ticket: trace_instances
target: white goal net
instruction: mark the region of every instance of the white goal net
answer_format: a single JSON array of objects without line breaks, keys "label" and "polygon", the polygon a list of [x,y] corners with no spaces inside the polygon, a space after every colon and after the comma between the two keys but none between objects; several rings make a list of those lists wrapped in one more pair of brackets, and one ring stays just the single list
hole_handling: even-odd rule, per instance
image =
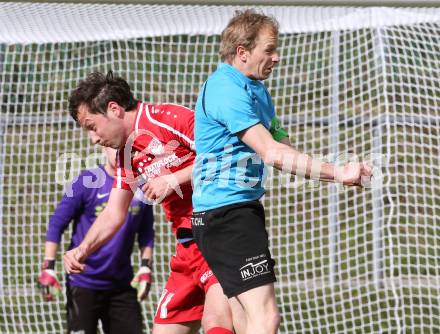
[{"label": "white goal net", "polygon": [[[440,9],[258,7],[262,12],[274,15],[280,21],[281,31],[279,43],[281,62],[267,82],[278,114],[289,129],[292,145],[303,151],[330,161],[346,161],[357,156],[371,161],[375,167],[373,187],[365,190],[351,189],[297,179],[272,172],[264,199],[272,252],[276,260],[278,305],[282,316],[280,333],[440,333]],[[44,303],[35,284],[42,260],[46,226],[53,209],[63,192],[63,185],[78,169],[90,166],[90,154],[99,152],[68,116],[67,101],[70,91],[90,72],[111,70],[127,79],[138,98],[146,101],[178,103],[193,108],[202,83],[218,64],[219,34],[238,6],[152,6],[0,3],[0,333],[60,333],[65,331],[65,296],[52,303]],[[144,304],[146,331],[150,330],[156,303],[168,272],[168,260],[174,249],[174,241],[160,209],[156,207],[155,281],[150,300]],[[61,257],[70,236],[66,232],[55,269],[61,279],[63,273]],[[77,168],[71,173],[61,173],[60,166]]]}]

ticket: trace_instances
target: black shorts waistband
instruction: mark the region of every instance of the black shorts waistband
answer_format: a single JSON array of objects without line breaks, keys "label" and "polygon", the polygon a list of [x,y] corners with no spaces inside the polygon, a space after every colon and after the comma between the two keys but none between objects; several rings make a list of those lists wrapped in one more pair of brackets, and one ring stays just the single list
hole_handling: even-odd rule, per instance
[{"label": "black shorts waistband", "polygon": [[257,199],[258,200],[246,201],[235,203],[234,203],[219,207],[210,209],[203,211],[193,212],[193,216],[195,215],[212,212],[216,210],[231,209],[235,208],[236,207],[257,206],[262,206],[261,202]]}]

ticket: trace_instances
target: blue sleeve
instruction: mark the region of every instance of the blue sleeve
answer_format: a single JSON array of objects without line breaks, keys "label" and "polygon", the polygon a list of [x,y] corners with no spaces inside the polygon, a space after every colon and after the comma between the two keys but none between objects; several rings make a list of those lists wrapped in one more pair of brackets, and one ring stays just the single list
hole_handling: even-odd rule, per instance
[{"label": "blue sleeve", "polygon": [[64,194],[61,200],[56,207],[54,212],[50,219],[46,235],[46,241],[50,241],[56,243],[60,243],[62,234],[72,220],[81,214],[84,202],[84,186],[82,185],[83,175],[82,173],[71,185],[72,190],[70,194]]},{"label": "blue sleeve", "polygon": [[[210,100],[210,109],[213,110],[213,116],[220,122],[225,125],[228,130],[233,134],[237,133],[261,122],[261,121],[254,108],[254,102],[252,98],[246,90],[233,82],[222,81],[215,86],[222,86],[218,89],[215,87],[209,86],[209,81],[208,84],[207,91],[210,90],[210,94],[206,98]],[[216,102],[216,106],[212,104]]]},{"label": "blue sleeve", "polygon": [[152,207],[153,206],[142,203],[141,211],[139,214],[141,223],[139,224],[138,239],[138,243],[140,248],[145,247],[154,247],[154,240],[155,232],[153,228],[154,218]]}]

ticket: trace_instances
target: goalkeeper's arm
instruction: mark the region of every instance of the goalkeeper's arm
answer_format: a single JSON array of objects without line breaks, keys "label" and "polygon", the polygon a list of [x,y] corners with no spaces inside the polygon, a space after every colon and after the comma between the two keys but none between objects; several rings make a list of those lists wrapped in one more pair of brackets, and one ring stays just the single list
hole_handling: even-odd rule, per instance
[{"label": "goalkeeper's arm", "polygon": [[61,293],[61,288],[55,272],[55,262],[57,250],[63,233],[77,212],[81,210],[83,203],[83,199],[84,189],[79,181],[80,177],[71,185],[72,191],[72,195],[69,196],[65,193],[55,209],[53,214],[49,222],[47,231],[46,231],[45,254],[44,260],[41,266],[41,271],[37,280],[44,300],[49,301],[54,300],[56,296]]},{"label": "goalkeeper's arm", "polygon": [[60,295],[61,291],[61,287],[59,282],[56,276],[55,270],[55,261],[58,244],[50,241],[46,241],[45,246],[45,257],[42,266],[41,271],[38,278],[38,283],[41,290],[42,296],[45,301],[50,301],[54,300],[56,296]]},{"label": "goalkeeper's arm", "polygon": [[138,242],[141,253],[141,261],[139,269],[132,281],[131,284],[133,288],[137,289],[137,296],[139,301],[147,299],[152,281],[152,275],[153,269],[152,265],[154,241],[155,232],[153,228],[154,218],[152,207],[143,203],[139,212],[140,217],[142,222],[139,226],[138,233]]},{"label": "goalkeeper's arm", "polygon": [[131,283],[133,288],[137,289],[137,295],[138,301],[141,301],[147,299],[151,287],[152,281],[152,276],[153,272],[152,261],[153,251],[152,247],[146,247],[141,248],[141,264],[138,271],[134,277]]}]

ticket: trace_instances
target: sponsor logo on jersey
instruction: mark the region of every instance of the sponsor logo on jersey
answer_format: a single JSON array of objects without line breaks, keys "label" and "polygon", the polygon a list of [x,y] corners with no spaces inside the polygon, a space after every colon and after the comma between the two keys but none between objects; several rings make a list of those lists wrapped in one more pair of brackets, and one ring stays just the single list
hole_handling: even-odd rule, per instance
[{"label": "sponsor logo on jersey", "polygon": [[157,139],[153,137],[149,144],[147,149],[156,156],[162,154],[164,151],[164,147],[162,143]]},{"label": "sponsor logo on jersey", "polygon": [[270,273],[269,269],[269,265],[267,259],[263,260],[255,263],[251,262],[245,265],[239,269],[242,280],[245,281],[252,278],[266,274]]},{"label": "sponsor logo on jersey", "polygon": [[102,199],[109,195],[110,193],[108,192],[106,193],[98,193],[97,195],[97,199]]},{"label": "sponsor logo on jersey", "polygon": [[161,174],[161,168],[164,167],[168,168],[174,165],[175,162],[180,160],[176,154],[177,153],[174,153],[162,159],[155,159],[157,160],[145,168],[145,172],[147,176],[151,178]]},{"label": "sponsor logo on jersey", "polygon": [[[170,178],[167,181],[172,188],[181,199],[184,196],[175,176],[174,177],[172,167],[178,167],[195,155],[193,151],[179,157],[176,151],[181,145],[177,140],[172,139],[165,144],[155,137],[155,135],[149,131],[144,129],[139,129],[131,133],[127,141],[123,153],[123,159],[125,175],[121,178],[120,182],[124,182],[130,186],[134,192],[139,184],[144,184],[148,179],[169,174]],[[151,138],[148,146],[140,151],[137,151],[134,146],[137,138],[143,136]],[[164,197],[155,199],[155,203],[160,203]],[[139,152],[134,155],[133,152]],[[136,168],[136,172],[132,171]]]}]

